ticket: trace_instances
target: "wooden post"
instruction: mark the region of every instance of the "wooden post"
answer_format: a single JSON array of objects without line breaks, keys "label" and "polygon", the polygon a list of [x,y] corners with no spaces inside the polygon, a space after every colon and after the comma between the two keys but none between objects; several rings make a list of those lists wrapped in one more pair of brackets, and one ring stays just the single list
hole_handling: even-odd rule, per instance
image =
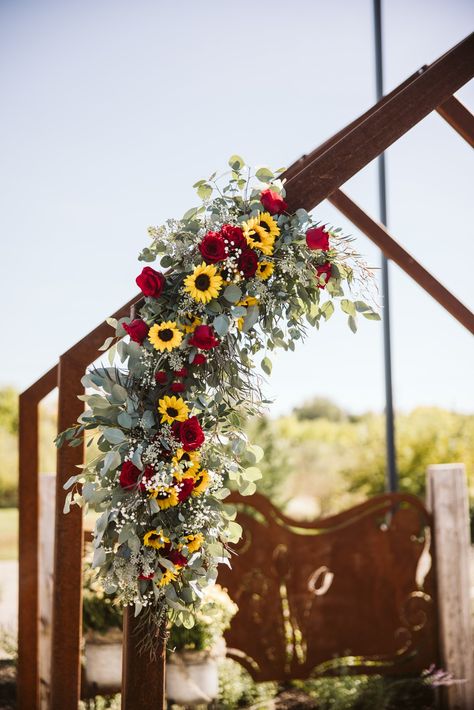
[{"label": "wooden post", "polygon": [[465,469],[464,464],[442,464],[429,466],[427,472],[427,505],[433,514],[435,560],[438,594],[440,647],[442,667],[456,678],[466,682],[456,683],[446,689],[446,699],[449,710],[472,710],[474,706],[474,666],[470,606],[470,582],[469,578],[470,556],[470,536],[468,498]]},{"label": "wooden post", "polygon": [[140,638],[138,629],[139,619],[135,618],[132,606],[124,610],[124,629],[122,675],[122,710],[164,710],[166,706],[165,701],[165,674],[166,652],[166,640],[162,641],[158,649],[156,659],[152,661],[146,651],[141,654],[138,649]]},{"label": "wooden post", "polygon": [[52,620],[53,573],[54,565],[54,522],[56,487],[56,474],[42,474],[39,478],[40,503],[39,508],[39,600],[40,622],[39,655],[40,695],[41,710],[48,710],[51,678],[51,642]]}]

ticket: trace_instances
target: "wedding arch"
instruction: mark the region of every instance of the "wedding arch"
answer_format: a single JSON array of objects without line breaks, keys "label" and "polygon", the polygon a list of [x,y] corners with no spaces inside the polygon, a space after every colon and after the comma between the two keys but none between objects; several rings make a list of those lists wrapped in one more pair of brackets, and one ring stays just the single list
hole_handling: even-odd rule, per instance
[{"label": "wedding arch", "polygon": [[[434,109],[470,144],[474,145],[474,118],[453,96],[474,74],[474,37],[472,35],[436,61],[410,77],[371,109],[310,154],[300,159],[280,176],[285,182],[287,211],[294,215],[299,210],[309,212],[324,199],[328,199],[464,326],[474,333],[474,315],[431,275],[389,235],[388,231],[369,217],[338,188]],[[38,530],[38,402],[55,387],[59,388],[59,429],[63,430],[82,413],[82,404],[77,398],[84,369],[95,360],[98,349],[109,334],[109,325],[105,322],[61,356],[58,364],[20,396],[20,538],[19,707],[30,710],[39,707]],[[82,557],[83,539],[82,516],[79,509],[63,516],[63,487],[75,466],[83,463],[83,448],[79,446],[75,448],[63,447],[58,453],[56,511],[53,637],[52,641],[51,708],[77,707],[79,692]],[[147,662],[138,656],[134,634],[136,620],[130,613],[126,617],[123,690],[124,708],[156,707],[157,697],[163,696],[163,679],[161,666]],[[133,299],[112,316],[117,320],[135,314],[142,303],[142,296]],[[237,318],[252,315],[251,311],[235,313]],[[322,276],[321,286],[326,285],[326,277]]]}]

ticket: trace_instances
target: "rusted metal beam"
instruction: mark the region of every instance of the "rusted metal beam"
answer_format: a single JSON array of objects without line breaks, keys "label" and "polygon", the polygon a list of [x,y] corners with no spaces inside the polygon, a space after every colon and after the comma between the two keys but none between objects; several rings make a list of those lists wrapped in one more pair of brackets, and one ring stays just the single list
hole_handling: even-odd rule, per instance
[{"label": "rusted metal beam", "polygon": [[57,384],[57,367],[53,367],[33,385],[21,394],[19,400],[19,588],[18,623],[17,705],[19,710],[38,710],[40,706],[39,643],[39,599],[38,576],[39,534],[39,451],[38,447],[39,403]]},{"label": "rusted metal beam", "polygon": [[286,183],[287,199],[290,212],[300,207],[311,210],[414,126],[433,110],[443,103],[457,90],[474,76],[474,34],[471,35],[434,63],[367,118],[357,125],[314,159]]},{"label": "rusted metal beam", "polygon": [[122,667],[122,710],[164,710],[166,706],[165,701],[165,675],[166,643],[165,639],[160,639],[155,659],[151,659],[147,650],[140,653],[139,645],[142,631],[139,627],[140,619],[134,617],[133,608],[129,607],[125,610],[124,618],[123,662]]},{"label": "rusted metal beam", "polygon": [[327,199],[380,248],[386,256],[398,265],[436,300],[455,318],[472,333],[474,333],[474,314],[434,277],[402,247],[393,239],[385,227],[371,218],[341,190],[337,190]]},{"label": "rusted metal beam", "polygon": [[436,108],[437,112],[464,138],[468,142],[471,147],[474,147],[474,116],[456,97],[452,96],[446,101]]}]

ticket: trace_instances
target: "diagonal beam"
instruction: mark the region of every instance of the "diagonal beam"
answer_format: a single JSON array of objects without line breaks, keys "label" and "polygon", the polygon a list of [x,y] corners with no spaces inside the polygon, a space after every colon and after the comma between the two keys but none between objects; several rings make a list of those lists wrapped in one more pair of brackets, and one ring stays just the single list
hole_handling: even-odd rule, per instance
[{"label": "diagonal beam", "polygon": [[455,318],[472,333],[474,333],[474,314],[392,238],[385,227],[371,218],[355,203],[344,193],[338,189],[328,197],[329,201],[380,248],[386,256],[397,264],[449,312]]},{"label": "diagonal beam", "polygon": [[309,211],[326,198],[431,112],[446,101],[456,91],[474,76],[474,34],[472,34],[431,65],[421,74],[351,130],[312,161],[294,177],[290,177],[286,183],[287,201],[291,212],[302,206]]},{"label": "diagonal beam", "polygon": [[474,148],[474,116],[456,97],[452,96],[446,101],[436,108],[437,112]]}]

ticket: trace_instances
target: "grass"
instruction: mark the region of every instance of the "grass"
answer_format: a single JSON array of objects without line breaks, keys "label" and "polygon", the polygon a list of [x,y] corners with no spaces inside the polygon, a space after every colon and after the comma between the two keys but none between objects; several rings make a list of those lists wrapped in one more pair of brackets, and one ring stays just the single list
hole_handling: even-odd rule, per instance
[{"label": "grass", "polygon": [[0,560],[14,560],[18,558],[18,508],[2,508],[0,511]]}]

